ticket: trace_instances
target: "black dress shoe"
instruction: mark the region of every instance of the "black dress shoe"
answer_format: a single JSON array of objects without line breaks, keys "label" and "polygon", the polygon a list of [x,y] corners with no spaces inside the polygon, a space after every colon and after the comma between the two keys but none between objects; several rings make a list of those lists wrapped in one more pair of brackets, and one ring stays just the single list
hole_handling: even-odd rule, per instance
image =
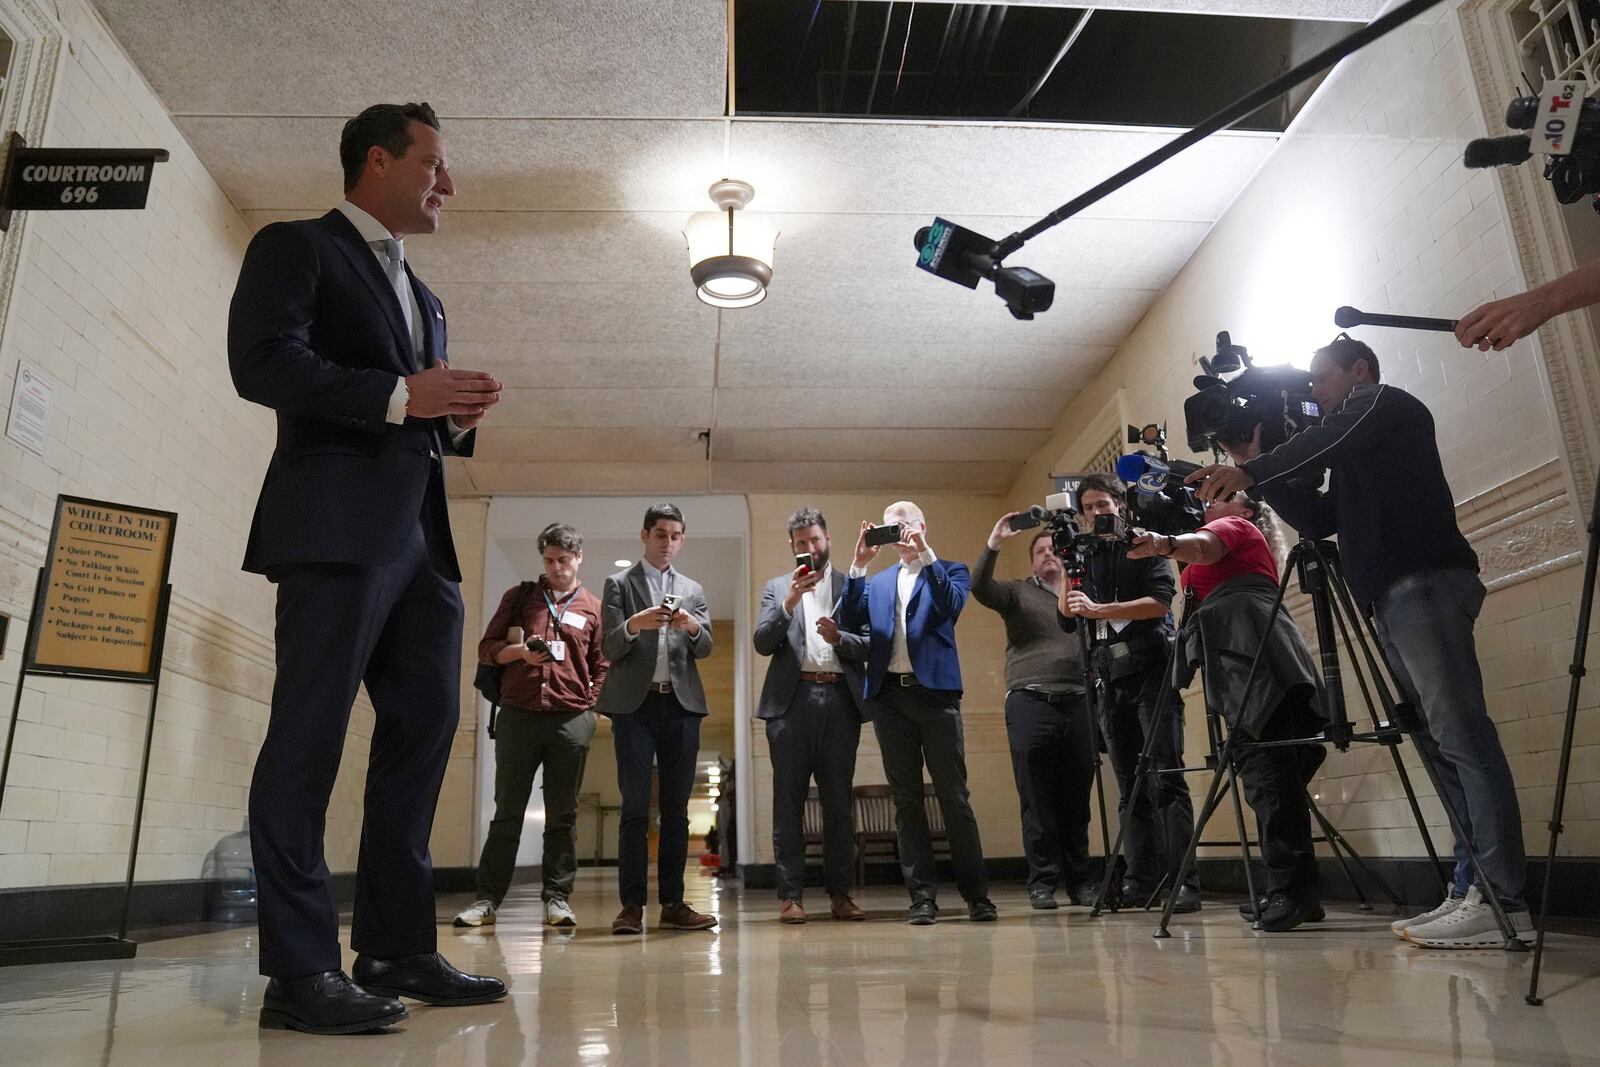
[{"label": "black dress shoe", "polygon": [[398,999],[373,993],[352,982],[342,971],[328,971],[286,980],[272,977],[268,982],[259,1019],[259,1028],[292,1030],[319,1035],[353,1034],[381,1029],[406,1019],[408,1012]]},{"label": "black dress shoe", "polygon": [[920,899],[913,902],[909,910],[907,922],[911,925],[931,925],[937,922],[937,905],[933,899]]},{"label": "black dress shoe", "polygon": [[505,984],[498,978],[463,974],[435,952],[396,959],[379,959],[364,955],[358,956],[353,968],[353,976],[358,983],[371,992],[393,997],[405,997],[433,1005],[452,1006],[488,1003],[502,999],[508,993]]},{"label": "black dress shoe", "polygon": [[1057,910],[1058,904],[1053,891],[1041,888],[1029,891],[1029,898],[1030,906],[1036,910]]},{"label": "black dress shoe", "polygon": [[974,922],[993,922],[998,920],[998,912],[996,906],[986,897],[979,897],[968,901],[969,919]]},{"label": "black dress shoe", "polygon": [[[1316,923],[1324,921],[1327,917],[1324,909],[1319,900],[1313,902],[1303,921],[1309,923]],[[1259,917],[1248,901],[1239,906],[1239,914],[1242,919],[1253,922]],[[1262,897],[1259,902],[1259,911],[1264,915],[1270,904],[1270,897]]]},{"label": "black dress shoe", "polygon": [[1173,910],[1174,914],[1192,913],[1201,910],[1202,904],[1200,891],[1192,886],[1185,885],[1179,888]]}]

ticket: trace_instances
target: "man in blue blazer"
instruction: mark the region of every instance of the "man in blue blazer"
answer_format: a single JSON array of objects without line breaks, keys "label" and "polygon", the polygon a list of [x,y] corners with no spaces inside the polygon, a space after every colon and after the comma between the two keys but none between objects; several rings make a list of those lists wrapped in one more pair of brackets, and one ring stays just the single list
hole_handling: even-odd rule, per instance
[{"label": "man in blue blazer", "polygon": [[994,921],[998,914],[990,898],[977,823],[970,804],[960,710],[962,683],[954,629],[971,587],[966,565],[940,560],[927,545],[924,513],[913,503],[902,500],[885,509],[883,524],[899,524],[902,537],[893,546],[901,561],[868,579],[865,572],[879,550],[865,543],[871,524],[864,521],[838,615],[842,628],[870,630],[864,697],[872,704],[871,718],[895,802],[899,856],[912,903],[907,920],[914,925],[930,925],[937,920],[935,861],[923,803],[922,769],[926,764],[947,829],[958,886],[974,922]]},{"label": "man in blue blazer", "polygon": [[[454,193],[436,117],[427,104],[376,105],[345,124],[339,145],[347,199],[320,219],[270,224],[250,241],[229,311],[229,367],[240,397],[276,411],[277,435],[249,536],[243,569],[264,575],[277,586],[276,673],[269,724],[254,771],[249,810],[259,907],[261,972],[269,977],[259,1025],[325,1034],[362,1032],[405,1018],[400,995],[434,1004],[480,1004],[506,995],[502,981],[459,973],[436,953],[434,898],[428,845],[437,799],[458,717],[462,604],[443,481],[443,455],[472,455],[474,429],[500,394],[493,376],[448,368],[443,306],[405,265],[403,238],[436,231],[444,200]],[[352,925],[353,981],[341,971],[338,912],[323,851],[323,828],[354,696],[364,682],[376,714],[368,763]]]}]

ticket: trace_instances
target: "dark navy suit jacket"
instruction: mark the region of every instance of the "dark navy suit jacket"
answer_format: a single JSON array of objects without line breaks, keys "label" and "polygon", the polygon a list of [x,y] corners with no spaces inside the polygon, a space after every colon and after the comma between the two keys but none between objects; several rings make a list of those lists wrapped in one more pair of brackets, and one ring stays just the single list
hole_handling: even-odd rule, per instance
[{"label": "dark navy suit jacket", "polygon": [[[970,574],[965,564],[937,559],[919,573],[906,611],[906,634],[909,654],[917,681],[926,688],[960,693],[963,689],[954,627],[970,591]],[[900,563],[895,564],[872,577],[848,578],[837,617],[843,629],[870,627],[869,650],[863,696],[872,700],[881,689],[893,649]]]},{"label": "dark navy suit jacket", "polygon": [[442,455],[471,456],[475,433],[454,441],[446,418],[385,421],[397,380],[446,358],[446,326],[441,303],[418,279],[410,277],[422,319],[423,365],[419,367],[397,297],[373,251],[342,212],[335,210],[318,219],[269,224],[254,236],[248,248],[230,310],[228,342],[230,370],[239,396],[277,412],[277,444],[267,470],[248,540],[243,569],[259,573],[303,563],[383,564],[400,555],[420,516],[443,576],[460,581],[445,505]]}]

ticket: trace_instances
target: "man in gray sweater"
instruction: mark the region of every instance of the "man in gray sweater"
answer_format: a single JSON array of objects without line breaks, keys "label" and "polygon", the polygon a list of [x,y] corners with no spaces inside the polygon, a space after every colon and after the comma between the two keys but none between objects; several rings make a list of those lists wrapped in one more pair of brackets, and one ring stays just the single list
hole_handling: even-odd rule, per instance
[{"label": "man in gray sweater", "polygon": [[1007,630],[1005,719],[1021,808],[1024,847],[1029,867],[1029,898],[1034,909],[1056,908],[1055,889],[1065,887],[1072,903],[1092,904],[1096,885],[1089,865],[1088,834],[1093,766],[1091,732],[1084,693],[1083,670],[1078,642],[1058,626],[1057,599],[1065,575],[1046,530],[1034,535],[1030,547],[1032,576],[1025,580],[996,580],[993,573],[1002,543],[1017,535],[1010,521],[1020,513],[1011,513],[998,520],[972,572],[972,597],[1001,615]]}]

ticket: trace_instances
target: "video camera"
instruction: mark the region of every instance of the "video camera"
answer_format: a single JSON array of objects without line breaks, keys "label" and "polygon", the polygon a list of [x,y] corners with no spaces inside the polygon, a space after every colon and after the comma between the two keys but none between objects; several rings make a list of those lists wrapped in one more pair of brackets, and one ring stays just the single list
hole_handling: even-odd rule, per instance
[{"label": "video camera", "polygon": [[1072,492],[1062,492],[1048,496],[1043,506],[1033,504],[1028,513],[1049,531],[1053,552],[1066,563],[1068,575],[1081,575],[1086,558],[1093,553],[1113,551],[1119,546],[1125,547],[1131,540],[1131,535],[1121,515],[1096,515],[1093,530],[1085,532],[1081,527]]},{"label": "video camera", "polygon": [[1137,527],[1151,532],[1174,536],[1194,531],[1205,523],[1204,508],[1193,488],[1185,484],[1184,478],[1200,468],[1197,464],[1168,458],[1165,425],[1149,424],[1142,428],[1128,426],[1128,443],[1147,445],[1156,449],[1156,456],[1139,450],[1121,456],[1116,465],[1117,476],[1131,487],[1126,500],[1130,517]]},{"label": "video camera", "polygon": [[1191,451],[1221,453],[1219,443],[1242,444],[1251,440],[1256,424],[1262,425],[1261,448],[1264,453],[1277,447],[1294,434],[1320,422],[1322,413],[1311,393],[1310,374],[1290,365],[1255,367],[1245,347],[1232,343],[1227,331],[1218,332],[1214,357],[1199,359],[1206,373],[1193,379],[1198,392],[1184,401],[1187,441]]},{"label": "video camera", "polygon": [[[1547,155],[1544,177],[1551,182],[1557,201],[1565,205],[1600,192],[1600,99],[1585,97],[1586,83],[1581,80],[1548,81],[1538,96],[1515,97],[1507,107],[1506,124],[1513,129],[1532,130],[1530,134],[1475,139],[1467,143],[1463,162],[1469,169],[1521,164],[1538,152]],[[1600,213],[1600,200],[1592,205]]]}]

